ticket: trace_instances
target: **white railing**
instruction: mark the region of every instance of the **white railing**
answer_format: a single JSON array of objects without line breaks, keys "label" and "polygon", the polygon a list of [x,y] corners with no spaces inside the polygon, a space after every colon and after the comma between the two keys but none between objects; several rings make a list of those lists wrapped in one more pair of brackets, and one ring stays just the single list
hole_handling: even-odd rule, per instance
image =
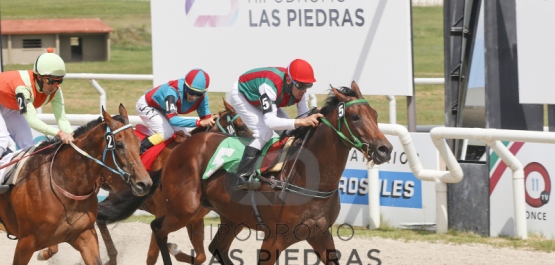
[{"label": "white railing", "polygon": [[[100,100],[99,113],[101,113],[102,105],[107,110],[106,93],[105,91],[95,79],[114,80],[125,80],[148,81],[153,81],[153,75],[125,74],[105,74],[83,73],[68,73],[65,78],[70,79],[85,79],[89,81],[99,95]],[[396,124],[396,98],[391,95],[385,95],[389,101],[389,115],[391,124]],[[420,84],[439,85],[444,84],[444,78],[414,78],[414,84],[418,85]],[[311,107],[316,107],[317,103],[315,95],[311,94],[309,96],[309,103]],[[38,113],[42,113],[42,109],[39,109]]]},{"label": "white railing", "polygon": [[[412,142],[412,138],[406,127],[398,124],[384,124],[380,123],[379,127],[382,132],[387,135],[397,136],[407,157],[411,171],[419,179],[423,181],[432,181],[436,183],[436,233],[446,233],[448,229],[447,202],[447,188],[446,183],[456,183],[461,181],[463,177],[463,172],[456,159],[454,160],[448,159],[453,156],[448,146],[434,143],[440,154],[445,161],[449,161],[447,164],[449,171],[430,169],[424,169],[421,163],[415,148]],[[373,166],[368,168],[369,194],[370,229],[380,228],[380,220],[379,203],[380,199],[379,182],[379,171],[377,166]]]}]

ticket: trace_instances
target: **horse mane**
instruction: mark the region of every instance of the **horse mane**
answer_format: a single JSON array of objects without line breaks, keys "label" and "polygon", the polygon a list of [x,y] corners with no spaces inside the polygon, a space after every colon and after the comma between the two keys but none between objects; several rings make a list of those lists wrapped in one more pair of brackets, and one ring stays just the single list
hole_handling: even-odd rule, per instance
[{"label": "horse mane", "polygon": [[[95,120],[90,121],[86,124],[79,127],[74,131],[74,138],[77,138],[85,134],[86,132],[95,127],[99,124],[103,122],[103,121],[102,117],[99,117]],[[38,149],[39,149],[48,145],[53,144],[52,148],[45,149],[45,150],[40,153],[44,154],[48,154],[54,152],[58,146],[62,144],[61,140],[57,137],[47,137],[47,139],[42,142],[41,143],[37,148]],[[114,115],[113,118],[123,123],[125,123],[125,122],[124,118],[120,115]]]},{"label": "horse mane", "polygon": [[[320,109],[319,113],[323,114],[325,116],[330,113],[332,109],[336,108],[339,103],[339,99],[337,97],[332,91],[330,91],[324,103],[324,106]],[[303,139],[308,132],[312,129],[317,129],[314,127],[308,126],[310,127],[299,127],[293,130],[290,134],[294,136],[298,139]],[[336,89],[343,95],[349,97],[354,97],[359,98],[359,95],[355,91],[348,87],[343,86]],[[316,108],[312,108],[309,112],[307,116],[309,116],[318,112]]]}]

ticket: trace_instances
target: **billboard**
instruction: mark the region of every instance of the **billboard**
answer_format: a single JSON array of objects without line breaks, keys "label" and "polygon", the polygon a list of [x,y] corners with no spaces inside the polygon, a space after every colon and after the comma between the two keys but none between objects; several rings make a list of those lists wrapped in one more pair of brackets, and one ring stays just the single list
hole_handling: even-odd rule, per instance
[{"label": "billboard", "polygon": [[[411,170],[405,153],[398,137],[387,135],[388,139],[393,146],[393,150],[390,161],[379,166],[380,192],[380,213],[384,222],[397,227],[405,225],[424,224],[432,224],[436,222],[436,202],[435,183],[428,181],[422,181],[416,178]],[[363,155],[357,150],[351,149],[346,168],[340,181],[338,190],[340,195],[341,205],[341,210],[336,224],[346,223],[357,226],[367,226],[369,222],[368,191],[367,165]],[[434,146],[428,133],[411,133],[411,138],[416,149],[423,168],[433,170],[439,170],[439,154]]]},{"label": "billboard", "polygon": [[[550,176],[555,176],[555,166],[552,162],[552,158],[555,154],[552,144],[513,142],[503,142],[521,163],[524,168],[527,229],[529,233],[539,234],[551,239],[555,238],[555,228],[553,225],[553,216],[555,216],[555,204],[550,201],[550,195],[553,184],[555,180]],[[515,236],[515,223],[512,170],[498,157],[496,153],[490,151],[490,236]]]},{"label": "billboard", "polygon": [[555,104],[555,90],[550,86],[552,73],[555,72],[555,65],[551,62],[555,61],[555,53],[551,50],[555,45],[555,36],[544,30],[555,27],[555,21],[552,19],[555,12],[555,0],[516,0],[516,22],[517,30],[518,64],[519,102],[522,104]]},{"label": "billboard", "polygon": [[306,1],[284,0],[182,0],[178,1],[151,1],[152,39],[154,86],[173,79],[182,78],[191,68],[203,68],[211,77],[210,91],[227,92],[242,73],[257,67],[286,66],[295,58],[305,59],[312,64],[317,82],[310,92],[317,94],[327,93],[330,86],[349,86],[352,80],[357,81],[364,95],[387,95],[412,96],[413,82],[411,28],[411,6],[409,0],[388,1],[384,0],[314,0]]}]

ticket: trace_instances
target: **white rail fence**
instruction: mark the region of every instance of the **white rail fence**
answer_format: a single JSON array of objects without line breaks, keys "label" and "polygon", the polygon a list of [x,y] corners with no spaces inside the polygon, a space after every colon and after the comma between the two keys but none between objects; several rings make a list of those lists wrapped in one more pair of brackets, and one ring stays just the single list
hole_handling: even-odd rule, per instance
[{"label": "white rail fence", "polygon": [[[522,164],[500,141],[508,141],[532,142],[541,143],[555,143],[555,132],[539,132],[512,130],[504,130],[473,128],[456,128],[436,127],[431,130],[430,135],[435,146],[446,164],[448,170],[436,170],[424,169],[418,157],[410,135],[406,127],[395,123],[390,124],[378,124],[384,134],[398,137],[407,156],[411,170],[418,179],[425,181],[433,181],[436,185],[436,233],[446,233],[448,229],[447,202],[447,183],[456,183],[461,181],[463,177],[462,169],[444,139],[463,139],[482,140],[495,151],[513,172],[513,188],[515,219],[515,229],[517,237],[527,239],[527,228],[525,214],[524,176]],[[88,74],[68,74],[66,78],[77,79],[87,79],[100,95],[100,106],[106,106],[106,92],[95,79],[120,80],[152,80],[152,75]],[[369,186],[370,228],[379,228],[380,224],[379,198],[379,174],[378,165],[368,169]],[[73,125],[81,125],[98,117],[98,115],[90,114],[68,114],[67,117]],[[415,84],[444,84],[444,78],[415,78]],[[40,118],[50,124],[55,124],[54,114],[39,114]],[[131,115],[129,120],[133,124],[143,123],[139,117]],[[390,112],[395,110],[395,97],[387,96],[390,101]]]}]

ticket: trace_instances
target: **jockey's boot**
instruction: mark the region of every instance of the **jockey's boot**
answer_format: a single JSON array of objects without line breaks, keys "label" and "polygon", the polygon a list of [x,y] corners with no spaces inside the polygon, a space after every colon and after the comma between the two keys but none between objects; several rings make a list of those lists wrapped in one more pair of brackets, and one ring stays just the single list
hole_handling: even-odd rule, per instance
[{"label": "jockey's boot", "polygon": [[237,179],[236,188],[244,190],[253,190],[257,189],[261,186],[260,182],[256,180],[257,174],[256,167],[258,159],[261,153],[261,151],[255,148],[247,145],[244,151],[243,156],[238,167],[237,174]]},{"label": "jockey's boot", "polygon": [[141,142],[140,149],[140,155],[142,155],[145,151],[154,146],[154,145],[149,139],[149,137],[145,137]]},{"label": "jockey's boot", "polygon": [[0,185],[0,194],[2,194],[9,190],[9,185]]}]

